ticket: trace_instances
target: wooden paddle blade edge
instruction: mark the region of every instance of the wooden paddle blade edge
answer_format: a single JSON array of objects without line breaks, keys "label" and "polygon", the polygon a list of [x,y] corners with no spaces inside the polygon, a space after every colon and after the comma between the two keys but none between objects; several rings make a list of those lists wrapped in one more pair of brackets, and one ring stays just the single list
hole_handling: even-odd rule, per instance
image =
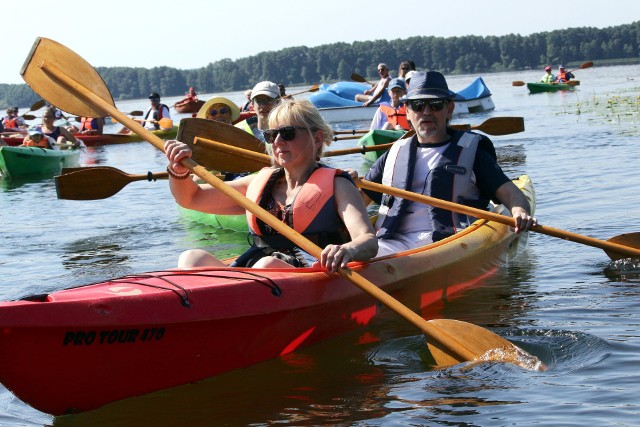
[{"label": "wooden paddle blade edge", "polygon": [[[640,249],[640,233],[637,232],[633,233],[627,233],[615,236],[607,240],[609,242],[621,245],[628,246],[633,248]],[[627,258],[632,258],[628,255],[624,255],[614,251],[610,250],[605,250],[605,253],[614,261]]]},{"label": "wooden paddle blade edge", "polygon": [[[491,331],[477,325],[462,321],[450,319],[435,319],[428,322],[430,326],[438,330],[438,335],[443,334],[449,336],[447,341],[454,339],[460,342],[477,357],[470,362],[494,362],[511,363],[528,370],[543,370],[547,368],[537,357],[532,355]],[[441,347],[438,343],[428,342],[428,346],[431,354],[438,366],[449,366],[468,361],[457,358]]]}]

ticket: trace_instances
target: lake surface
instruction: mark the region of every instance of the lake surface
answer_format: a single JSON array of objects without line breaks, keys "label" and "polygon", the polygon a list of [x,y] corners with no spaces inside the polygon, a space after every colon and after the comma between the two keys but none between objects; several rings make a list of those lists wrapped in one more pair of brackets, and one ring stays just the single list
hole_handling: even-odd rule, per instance
[{"label": "lake surface", "polygon": [[[0,386],[0,425],[8,426],[275,425],[342,425],[346,426],[427,425],[495,426],[500,425],[638,425],[640,413],[640,261],[612,262],[602,250],[532,232],[527,249],[479,287],[444,305],[443,316],[479,324],[525,347],[550,366],[546,372],[525,371],[512,365],[491,363],[431,370],[420,361],[424,338],[400,318],[375,326],[372,332],[385,338],[382,342],[354,345],[354,336],[344,336],[276,360],[194,384],[122,402],[85,414],[55,418],[29,407]],[[574,72],[582,84],[573,92],[529,95],[525,87],[513,87],[511,81],[537,81],[544,71],[490,74],[483,76],[493,95],[496,111],[455,118],[458,123],[478,124],[492,116],[522,116],[525,120],[526,132],[492,138],[505,171],[513,177],[526,173],[532,177],[538,195],[536,216],[542,224],[604,240],[620,234],[640,231],[640,66],[600,67],[596,66]],[[110,199],[80,202],[57,199],[53,179],[8,182],[0,179],[0,298],[7,300],[128,274],[173,267],[181,250],[199,246],[222,256],[236,254],[244,249],[245,236],[190,222],[181,215],[169,193],[167,181],[131,183]],[[110,165],[132,174],[161,171],[167,166],[164,155],[145,142],[87,149],[80,160],[83,165]],[[334,166],[367,168],[359,155],[331,158]],[[147,108],[147,99],[117,103],[122,112]],[[448,79],[452,90],[463,89],[476,76],[456,76]],[[367,123],[340,124],[342,129],[363,128]],[[240,103],[244,96],[238,92],[224,95]],[[331,148],[347,148],[356,142],[342,141]],[[52,366],[33,366],[35,370],[56,368]],[[162,99],[170,106],[177,98]],[[288,89],[292,94],[305,88]]]}]

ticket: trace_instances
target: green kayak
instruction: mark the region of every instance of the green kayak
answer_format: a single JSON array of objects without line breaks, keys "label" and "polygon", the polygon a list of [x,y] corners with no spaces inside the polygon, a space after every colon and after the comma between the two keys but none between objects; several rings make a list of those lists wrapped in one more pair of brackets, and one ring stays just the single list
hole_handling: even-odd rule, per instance
[{"label": "green kayak", "polygon": [[[358,141],[357,145],[360,147],[365,147],[379,145],[393,142],[401,138],[405,133],[405,131],[393,130],[372,130],[361,137]],[[379,158],[385,151],[368,151],[363,154],[366,160],[373,162]]]},{"label": "green kayak", "polygon": [[248,232],[248,227],[246,215],[220,215],[204,213],[199,211],[189,209],[178,206],[182,217],[190,221],[234,231],[243,232]]},{"label": "green kayak", "polygon": [[43,176],[48,175],[52,176],[59,173],[63,167],[77,166],[80,155],[80,150],[76,149],[53,150],[35,147],[24,147],[0,146],[0,173],[6,178],[13,178],[27,176]]},{"label": "green kayak", "polygon": [[539,82],[535,83],[527,83],[527,88],[531,94],[547,92],[565,91],[569,90],[573,90],[574,86],[569,84],[561,83],[544,83]]}]

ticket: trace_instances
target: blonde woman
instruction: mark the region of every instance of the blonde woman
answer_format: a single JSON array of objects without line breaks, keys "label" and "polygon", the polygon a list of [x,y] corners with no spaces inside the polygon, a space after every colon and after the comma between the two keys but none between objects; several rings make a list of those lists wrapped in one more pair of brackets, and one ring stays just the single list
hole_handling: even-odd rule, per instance
[{"label": "blonde woman", "polygon": [[[227,183],[323,248],[320,265],[333,273],[351,261],[366,261],[377,253],[377,242],[363,201],[356,187],[346,173],[319,164],[323,148],[331,143],[334,133],[315,107],[307,100],[283,101],[269,114],[269,128],[265,133],[265,139],[272,147],[271,153],[273,165],[257,173]],[[246,213],[250,229],[251,248],[237,259],[233,265],[260,268],[307,267],[315,264],[313,258],[281,236],[277,232],[216,189],[208,185],[199,185],[189,178],[190,171],[179,164],[181,160],[191,156],[192,152],[186,144],[173,140],[166,142],[165,149],[169,162],[170,188],[177,202],[184,207],[208,213],[233,215]],[[179,260],[179,267],[220,266],[225,265],[206,251],[197,249],[183,252]]]}]

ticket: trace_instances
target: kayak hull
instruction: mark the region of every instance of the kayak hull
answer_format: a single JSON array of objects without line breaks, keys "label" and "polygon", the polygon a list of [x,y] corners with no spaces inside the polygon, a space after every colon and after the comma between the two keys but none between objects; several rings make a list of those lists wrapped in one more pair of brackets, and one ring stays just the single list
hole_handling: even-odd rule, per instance
[{"label": "kayak hull", "polygon": [[193,101],[182,101],[174,105],[175,112],[183,114],[186,113],[197,113],[200,109],[206,102],[203,100],[197,100]]},{"label": "kayak hull", "polygon": [[530,93],[532,94],[550,92],[565,91],[572,90],[575,88],[568,84],[559,83],[553,84],[537,82],[538,83],[527,83],[527,87]]},{"label": "kayak hull", "polygon": [[[178,269],[135,275],[15,301],[0,303],[0,381],[19,398],[39,410],[56,415],[90,410],[114,401],[188,383],[278,357],[330,338],[368,325],[389,315],[390,311],[341,276],[327,274],[319,269],[265,269],[201,268],[182,270]],[[480,220],[458,234],[436,244],[351,266],[357,271],[425,318],[438,317],[434,307],[469,287],[479,285],[526,241],[527,233],[517,235],[507,226]],[[523,177],[516,181],[535,206],[535,197],[530,179]],[[503,206],[497,212],[509,214]]]},{"label": "kayak hull", "polygon": [[[86,146],[112,145],[143,141],[143,138],[137,134],[132,133],[130,134],[113,134],[87,135],[75,134],[76,138],[81,139]],[[176,137],[178,129],[178,126],[173,126],[173,129],[163,130],[154,130],[152,132],[162,139],[171,139]],[[2,138],[9,146],[16,146],[22,144],[24,136],[10,136]]]},{"label": "kayak hull", "polygon": [[80,157],[80,151],[76,149],[57,150],[53,150],[35,147],[20,147],[2,146],[0,149],[0,174],[5,177],[11,178],[15,178],[31,176],[51,176],[59,173],[63,167],[69,167],[77,165]]},{"label": "kayak hull", "polygon": [[[402,137],[405,133],[405,131],[393,130],[372,130],[362,136],[358,141],[357,145],[360,147],[369,147],[394,142]],[[386,151],[366,151],[363,155],[366,160],[370,162],[374,162]]]},{"label": "kayak hull", "polygon": [[181,216],[187,220],[210,226],[221,228],[228,230],[242,232],[248,232],[248,227],[246,215],[224,215],[210,214],[185,208],[178,206]]}]

